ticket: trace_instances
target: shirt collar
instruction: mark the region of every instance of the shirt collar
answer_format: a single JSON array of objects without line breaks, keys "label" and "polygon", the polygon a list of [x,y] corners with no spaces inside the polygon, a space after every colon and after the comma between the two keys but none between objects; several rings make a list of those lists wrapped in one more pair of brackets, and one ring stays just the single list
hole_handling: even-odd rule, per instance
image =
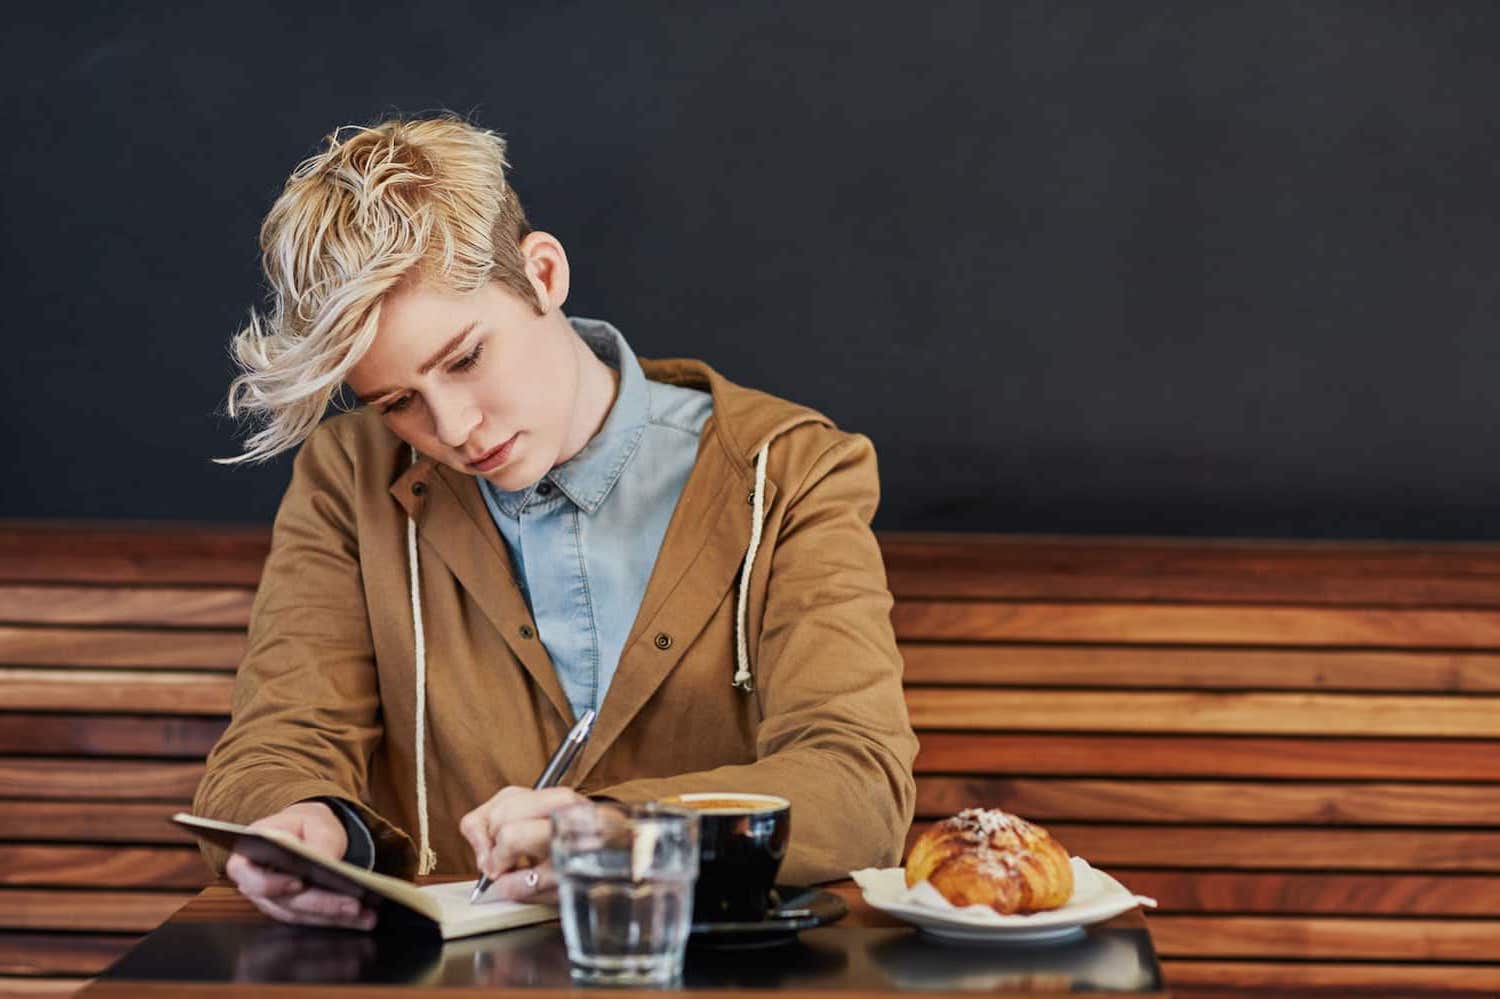
[{"label": "shirt collar", "polygon": [[550,481],[570,500],[586,513],[592,515],[607,497],[638,448],[649,418],[649,393],[646,379],[636,356],[618,330],[606,321],[570,317],[570,324],[598,358],[620,373],[614,404],[601,428],[578,453],[566,462],[555,467],[537,483],[517,491],[502,490],[481,477],[479,481],[486,498],[506,516],[516,518],[532,497],[540,481]]}]

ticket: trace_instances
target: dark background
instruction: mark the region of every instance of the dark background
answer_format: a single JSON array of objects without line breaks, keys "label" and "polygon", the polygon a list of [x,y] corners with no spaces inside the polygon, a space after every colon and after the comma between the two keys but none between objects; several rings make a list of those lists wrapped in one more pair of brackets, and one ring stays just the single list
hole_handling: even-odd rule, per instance
[{"label": "dark background", "polygon": [[107,3],[35,5],[0,35],[0,77],[7,100],[0,263],[6,362],[0,366],[0,433],[8,446],[0,516],[270,522],[290,464],[224,468],[208,459],[237,453],[237,428],[217,413],[232,374],[227,341],[263,294],[255,235],[288,172],[336,125],[451,108],[509,137],[515,180],[535,224],[559,235],[575,263],[570,314],[610,318],[644,356],[698,355],[732,379],[805,402],[875,439],[882,460],[882,529],[1500,539],[1500,471],[1490,429],[1500,423],[1500,349],[1493,329],[1500,253],[1500,7],[1490,2],[1021,3],[651,4],[645,3],[240,4],[138,12]]}]

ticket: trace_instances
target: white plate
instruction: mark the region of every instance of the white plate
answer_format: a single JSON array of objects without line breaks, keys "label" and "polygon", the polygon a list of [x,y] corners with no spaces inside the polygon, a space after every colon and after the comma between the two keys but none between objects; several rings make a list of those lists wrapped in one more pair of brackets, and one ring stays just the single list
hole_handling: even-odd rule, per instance
[{"label": "white plate", "polygon": [[868,905],[919,927],[924,932],[947,939],[966,942],[1003,943],[1057,942],[1082,936],[1084,927],[1107,920],[1139,906],[1155,908],[1156,900],[1131,893],[1115,879],[1077,856],[1070,858],[1074,879],[1074,893],[1065,905],[1056,909],[1024,915],[1000,915],[987,906],[954,907],[925,880],[908,890],[903,868],[863,869],[851,873]]}]

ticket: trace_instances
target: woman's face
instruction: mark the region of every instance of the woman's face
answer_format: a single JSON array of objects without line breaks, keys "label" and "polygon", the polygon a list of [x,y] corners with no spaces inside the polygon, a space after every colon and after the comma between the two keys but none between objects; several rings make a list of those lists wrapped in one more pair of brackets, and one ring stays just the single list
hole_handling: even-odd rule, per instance
[{"label": "woman's face", "polygon": [[[376,409],[392,432],[428,456],[466,474],[481,476],[504,490],[519,490],[537,481],[559,462],[576,433],[580,342],[556,303],[544,297],[545,314],[494,280],[474,292],[460,293],[435,285],[406,280],[385,297],[374,344],[345,379],[360,401]],[[550,291],[547,281],[534,281],[540,293]]]}]

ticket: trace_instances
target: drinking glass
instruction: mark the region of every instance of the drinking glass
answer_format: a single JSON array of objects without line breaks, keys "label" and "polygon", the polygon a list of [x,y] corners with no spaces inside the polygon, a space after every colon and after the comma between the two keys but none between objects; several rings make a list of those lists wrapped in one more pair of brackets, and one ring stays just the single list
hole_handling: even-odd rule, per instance
[{"label": "drinking glass", "polygon": [[573,979],[583,982],[632,986],[669,984],[680,977],[692,915],[693,890],[699,864],[698,815],[688,810],[652,804],[582,803],[552,814],[551,856],[557,876],[562,926]]}]

